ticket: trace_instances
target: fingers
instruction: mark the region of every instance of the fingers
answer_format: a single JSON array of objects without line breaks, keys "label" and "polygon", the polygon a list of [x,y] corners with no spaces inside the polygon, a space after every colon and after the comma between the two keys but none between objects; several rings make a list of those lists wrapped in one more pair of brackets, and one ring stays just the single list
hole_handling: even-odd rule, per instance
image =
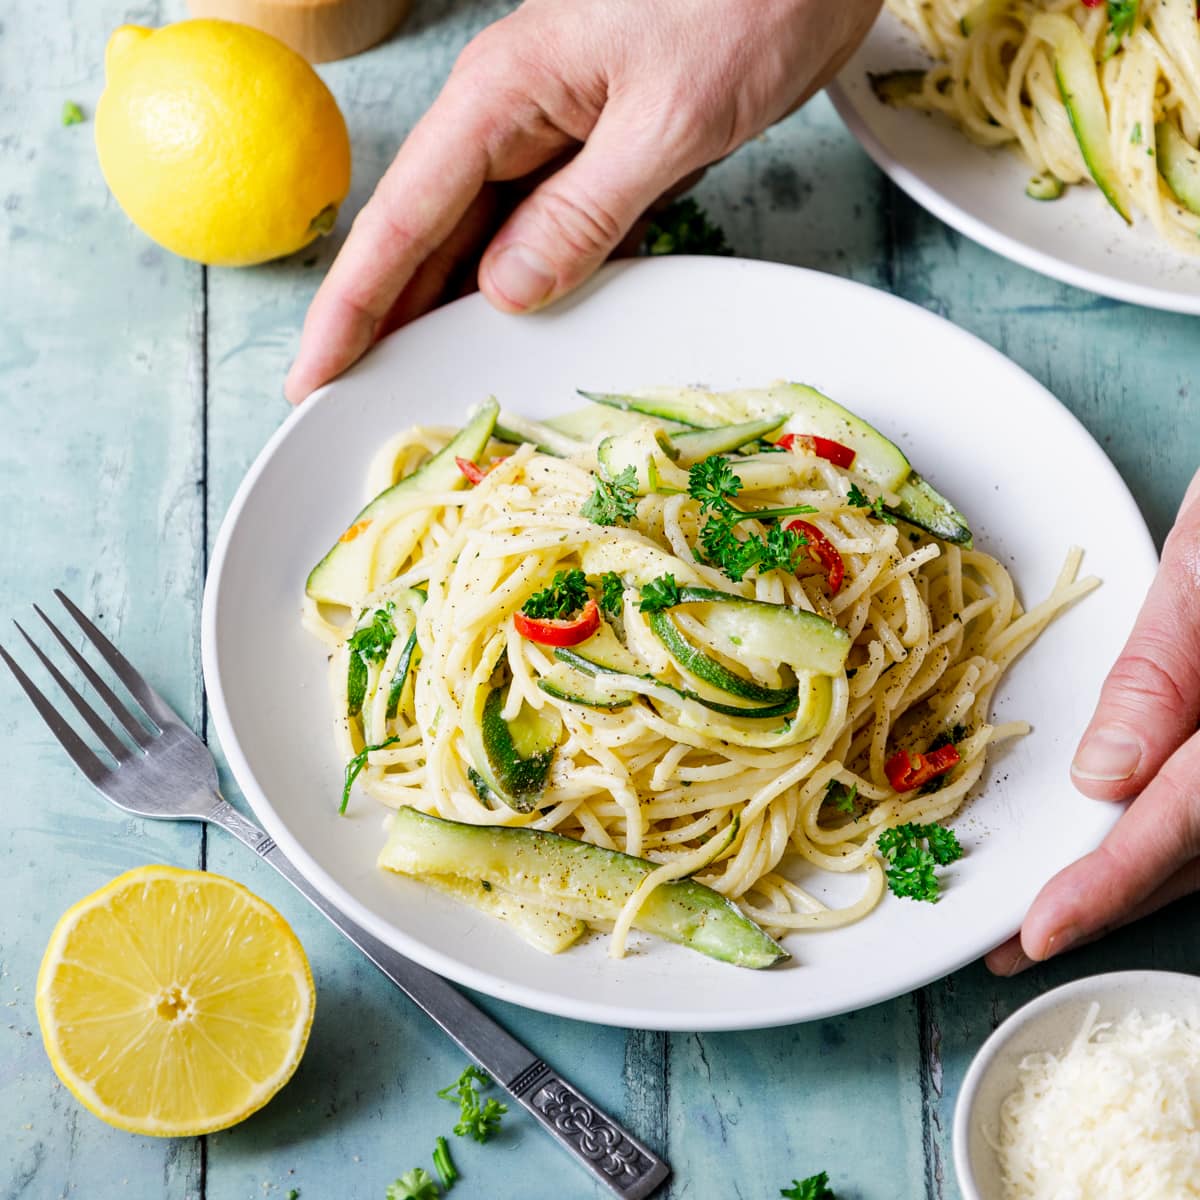
[{"label": "fingers", "polygon": [[1200,709],[1200,479],[1198,475],[1185,497],[1175,528],[1165,544],[1160,569],[1131,635],[1105,683],[1097,709],[1077,751],[1071,772],[1075,783],[1085,794],[1102,799],[1127,799],[1139,793],[1181,743],[1196,730]]},{"label": "fingers", "polygon": [[678,161],[638,130],[638,121],[629,119],[616,105],[607,108],[586,143],[568,164],[534,190],[509,218],[484,255],[479,272],[479,286],[491,302],[504,311],[517,312],[540,308],[580,285],[614,251],[645,210],[693,164]]},{"label": "fingers", "polygon": [[1147,913],[1175,898],[1199,881],[1195,861],[1200,855],[1200,734],[1196,734],[1170,758],[1147,789],[1127,810],[1099,848],[1056,875],[1042,890],[1029,911],[1021,930],[1021,949],[1031,960],[1040,961]]},{"label": "fingers", "polygon": [[496,139],[494,107],[479,104],[473,88],[451,81],[412,132],[355,221],[346,242],[314,298],[304,323],[299,351],[284,385],[288,400],[295,404],[357,359],[373,341],[383,319],[425,259],[458,227],[489,174],[490,148]]}]

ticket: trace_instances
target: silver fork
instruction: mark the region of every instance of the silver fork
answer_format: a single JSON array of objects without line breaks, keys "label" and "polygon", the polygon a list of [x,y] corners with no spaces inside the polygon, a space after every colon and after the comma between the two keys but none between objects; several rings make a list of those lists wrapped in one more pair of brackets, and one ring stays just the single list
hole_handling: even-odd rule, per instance
[{"label": "silver fork", "polygon": [[95,671],[83,655],[35,603],[34,610],[134,744],[128,747],[19,624],[14,624],[111,759],[111,765],[87,745],[1,645],[0,655],[70,758],[105,798],[122,810],[147,818],[213,822],[245,844],[289,881],[380,970],[514,1097],[554,1139],[615,1195],[630,1200],[646,1198],[670,1175],[669,1165],[444,980],[397,953],[337,910],[304,878],[263,829],[241,815],[220,796],[214,760],[208,750],[131,664],[60,589],[55,595],[152,724],[148,729]]}]

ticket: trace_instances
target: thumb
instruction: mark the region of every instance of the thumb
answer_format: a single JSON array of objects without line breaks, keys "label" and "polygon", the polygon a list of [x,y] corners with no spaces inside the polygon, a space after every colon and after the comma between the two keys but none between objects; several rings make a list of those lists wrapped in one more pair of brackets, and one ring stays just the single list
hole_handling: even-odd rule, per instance
[{"label": "thumb", "polygon": [[1083,736],[1072,767],[1073,778],[1080,790],[1099,799],[1128,799],[1144,789],[1170,755],[1196,730],[1200,709],[1200,478],[1197,474],[1185,497],[1175,526],[1164,547],[1161,566],[1128,641],[1105,682],[1095,714]]},{"label": "thumb", "polygon": [[643,212],[694,163],[674,163],[611,109],[606,109],[585,144],[571,161],[539,186],[513,212],[484,255],[479,268],[479,287],[494,305],[504,311],[521,312],[546,305],[585,281],[611,254]]}]

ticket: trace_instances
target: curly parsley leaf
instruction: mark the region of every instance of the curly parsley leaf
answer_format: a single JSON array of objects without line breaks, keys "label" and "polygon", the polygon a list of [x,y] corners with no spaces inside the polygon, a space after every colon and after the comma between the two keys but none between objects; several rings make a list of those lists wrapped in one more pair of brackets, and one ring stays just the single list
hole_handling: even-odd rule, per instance
[{"label": "curly parsley leaf", "polygon": [[623,608],[624,585],[621,578],[617,573],[609,571],[601,574],[599,584],[600,592],[599,605],[603,613],[611,619],[619,616]]},{"label": "curly parsley leaf", "polygon": [[850,815],[855,814],[858,797],[858,787],[856,782],[849,787],[835,779],[831,779],[828,784],[823,802],[829,804],[838,811]]},{"label": "curly parsley leaf", "polygon": [[440,1194],[436,1184],[424,1169],[419,1167],[411,1170],[390,1184],[386,1190],[386,1200],[437,1200]]},{"label": "curly parsley leaf", "polygon": [[883,830],[876,844],[886,863],[886,876],[889,887],[896,896],[936,903],[939,892],[939,884],[934,867],[947,865],[961,858],[963,851],[954,831],[937,824],[920,824],[909,823]]},{"label": "curly parsley leaf", "polygon": [[780,1190],[780,1195],[788,1200],[837,1200],[834,1192],[829,1188],[828,1173],[823,1171],[802,1181],[793,1181],[792,1187]]},{"label": "curly parsley leaf", "polygon": [[728,256],[734,254],[723,230],[710,219],[694,198],[686,197],[673,203],[656,216],[646,233],[645,246],[649,255],[680,254],[702,254]]},{"label": "curly parsley leaf", "polygon": [[491,1098],[480,1104],[481,1092],[492,1084],[491,1078],[483,1070],[472,1064],[467,1067],[456,1082],[438,1091],[437,1096],[460,1104],[460,1119],[452,1131],[458,1136],[469,1136],[483,1144],[499,1129],[501,1118],[507,1111],[507,1106]]},{"label": "curly parsley leaf", "polygon": [[637,502],[637,476],[635,468],[631,464],[610,479],[598,475],[593,493],[579,511],[582,516],[602,526],[610,526],[629,523],[636,516]]},{"label": "curly parsley leaf", "polygon": [[556,572],[551,585],[531,595],[521,608],[522,614],[535,619],[567,619],[579,612],[589,600],[587,579],[583,571],[576,569]]},{"label": "curly parsley leaf", "polygon": [[846,499],[849,505],[855,507],[864,507],[868,508],[872,507],[872,502],[861,490],[856,483],[852,482],[849,489]]},{"label": "curly parsley leaf", "polygon": [[688,494],[701,504],[702,510],[727,507],[742,489],[742,480],[733,470],[729,460],[719,455],[712,455],[694,464],[689,470]]},{"label": "curly parsley leaf", "polygon": [[666,574],[649,581],[640,588],[639,610],[648,613],[658,612],[676,605],[680,603],[680,590],[672,574]]},{"label": "curly parsley leaf", "polygon": [[397,631],[392,616],[395,605],[390,601],[383,607],[376,610],[367,624],[357,629],[346,642],[350,653],[347,682],[347,700],[348,714],[352,717],[360,714],[364,702],[368,680],[368,664],[382,661],[387,657]]},{"label": "curly parsley leaf", "polygon": [[353,784],[367,762],[367,758],[371,752],[386,748],[400,740],[399,735],[393,735],[380,743],[366,746],[348,761],[345,770],[344,784],[339,813],[345,813]]},{"label": "curly parsley leaf", "polygon": [[871,507],[874,515],[877,519],[887,524],[896,525],[896,518],[884,508],[882,497],[877,496],[873,502]]},{"label": "curly parsley leaf", "polygon": [[1109,58],[1119,50],[1123,41],[1133,30],[1137,20],[1139,8],[1139,0],[1107,0],[1107,12],[1109,24],[1103,57]]}]

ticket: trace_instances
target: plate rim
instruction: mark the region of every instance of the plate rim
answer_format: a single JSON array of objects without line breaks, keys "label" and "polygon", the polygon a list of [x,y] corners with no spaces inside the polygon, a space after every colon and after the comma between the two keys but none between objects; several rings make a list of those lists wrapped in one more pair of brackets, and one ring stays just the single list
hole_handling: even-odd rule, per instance
[{"label": "plate rim", "polygon": [[[201,624],[201,655],[204,679],[213,724],[231,772],[256,817],[303,877],[326,901],[392,949],[449,980],[507,1002],[552,1015],[610,1026],[672,1032],[718,1032],[761,1029],[817,1020],[887,1002],[959,970],[1015,932],[1006,918],[1003,929],[967,951],[943,959],[931,970],[927,964],[891,974],[875,993],[854,1003],[836,1002],[799,1009],[794,1001],[730,1012],[682,1013],[677,1017],[661,1010],[591,1001],[504,980],[415,938],[356,899],[306,851],[260,786],[229,715],[217,652],[217,610],[227,553],[241,514],[258,481],[281,445],[320,406],[337,403],[338,379],[320,388],[288,415],[263,446],[240,483],[220,524],[205,583]],[[685,269],[685,264],[705,263],[708,270],[746,270],[803,277],[810,286],[843,288],[872,295],[907,308],[916,319],[937,325],[945,336],[961,339],[1005,370],[1016,373],[1078,431],[1111,478],[1113,499],[1127,505],[1143,535],[1143,549],[1156,564],[1157,552],[1140,507],[1111,460],[1083,423],[1038,380],[986,341],[936,313],[878,288],[817,270],[770,261],[724,257],[674,256],[668,259],[629,260],[606,265],[566,302],[578,305],[613,277],[634,269]],[[1123,812],[1122,805],[1097,807],[1106,834]],[[433,311],[432,316],[458,306],[488,303],[477,293]],[[377,343],[381,346],[416,325],[416,321]],[[375,354],[375,348],[349,371],[355,372]]]},{"label": "plate rim", "polygon": [[[1200,291],[1192,296],[1123,280],[1079,266],[1045,253],[1002,231],[953,202],[940,191],[922,179],[888,148],[868,124],[839,76],[828,85],[826,91],[837,114],[852,135],[879,169],[918,205],[970,240],[1030,270],[1090,293],[1152,309],[1186,315],[1200,315]],[[844,71],[857,69],[853,60]]]}]

